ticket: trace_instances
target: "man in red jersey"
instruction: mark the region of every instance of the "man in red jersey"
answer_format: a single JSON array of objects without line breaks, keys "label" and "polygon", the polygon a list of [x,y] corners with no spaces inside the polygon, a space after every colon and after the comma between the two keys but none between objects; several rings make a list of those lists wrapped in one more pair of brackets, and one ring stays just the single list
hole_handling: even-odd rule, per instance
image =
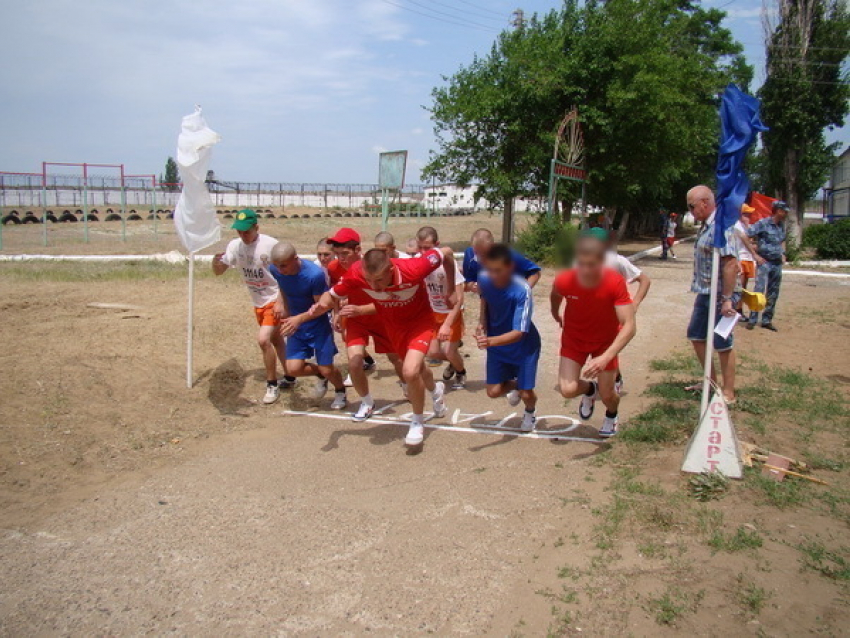
[{"label": "man in red jersey", "polygon": [[[435,381],[430,370],[425,364],[425,358],[434,335],[433,316],[424,280],[432,272],[442,266],[446,269],[448,288],[447,297],[454,298],[455,263],[452,249],[446,248],[428,250],[419,257],[404,259],[390,258],[383,250],[373,249],[351,267],[342,279],[321,297],[309,314],[311,318],[333,307],[335,299],[352,296],[360,292],[365,293],[372,301],[377,317],[383,322],[396,354],[403,358],[402,373],[407,384],[413,415],[405,443],[410,446],[420,445],[424,439],[424,406],[426,389],[432,393],[434,415],[439,418],[445,415],[447,410],[444,399],[445,383]],[[364,396],[360,406],[366,418],[372,414],[374,402],[371,396]],[[341,312],[344,316],[350,313],[343,307]]]},{"label": "man in red jersey", "polygon": [[[368,378],[365,371],[375,368],[375,361],[367,352],[367,347],[371,338],[376,353],[387,355],[402,382],[401,359],[396,355],[391,342],[387,336],[383,323],[374,313],[371,299],[361,291],[355,291],[342,305],[337,301],[337,306],[347,307],[346,316],[337,311],[334,318],[335,326],[342,334],[345,342],[349,364],[349,379],[346,379],[346,385],[351,385],[361,398],[371,399]],[[354,264],[362,259],[360,234],[350,228],[342,228],[326,240],[337,258],[330,262],[327,269],[330,286],[337,284]],[[354,421],[363,421],[371,415],[361,402],[360,409],[355,413]]]},{"label": "man in red jersey", "polygon": [[[579,415],[585,421],[592,416],[596,399],[600,397],[606,408],[606,415],[599,435],[606,438],[616,435],[619,423],[618,412],[620,398],[615,388],[619,354],[636,334],[635,310],[624,279],[618,272],[605,267],[606,240],[592,229],[581,236],[577,244],[575,267],[560,273],[555,279],[550,299],[552,315],[562,328],[559,376],[559,389],[565,398],[581,397]],[[562,316],[560,308],[565,300],[566,306]],[[587,380],[582,379],[582,370]]]}]

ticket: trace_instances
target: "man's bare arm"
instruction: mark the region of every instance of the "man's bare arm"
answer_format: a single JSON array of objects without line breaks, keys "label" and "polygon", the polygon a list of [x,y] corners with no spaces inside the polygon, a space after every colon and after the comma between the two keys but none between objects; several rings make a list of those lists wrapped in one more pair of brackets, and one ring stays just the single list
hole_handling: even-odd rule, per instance
[{"label": "man's bare arm", "polygon": [[642,272],[635,280],[638,284],[638,288],[634,296],[633,300],[636,307],[640,305],[645,298],[651,286],[651,279],[646,273]]}]

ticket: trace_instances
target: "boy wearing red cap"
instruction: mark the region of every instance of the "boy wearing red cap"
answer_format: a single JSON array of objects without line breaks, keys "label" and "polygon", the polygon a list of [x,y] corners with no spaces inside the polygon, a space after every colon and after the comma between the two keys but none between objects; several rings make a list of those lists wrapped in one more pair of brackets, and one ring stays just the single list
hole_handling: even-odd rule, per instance
[{"label": "boy wearing red cap", "polygon": [[[450,248],[428,250],[419,257],[404,259],[391,258],[381,249],[373,249],[367,252],[362,260],[355,262],[343,278],[327,292],[305,316],[305,321],[326,311],[334,305],[334,300],[362,293],[370,299],[378,316],[383,322],[396,354],[403,359],[403,376],[408,386],[413,415],[405,443],[409,446],[420,445],[424,439],[424,405],[426,388],[432,395],[434,415],[439,418],[445,415],[447,410],[444,399],[445,383],[435,381],[430,370],[424,363],[434,335],[433,317],[424,279],[441,266],[445,268],[447,279],[447,299],[454,299],[455,266],[453,252]],[[370,396],[364,396],[361,403],[362,421],[372,414],[374,402]],[[345,307],[340,312],[344,315],[351,314]]]}]

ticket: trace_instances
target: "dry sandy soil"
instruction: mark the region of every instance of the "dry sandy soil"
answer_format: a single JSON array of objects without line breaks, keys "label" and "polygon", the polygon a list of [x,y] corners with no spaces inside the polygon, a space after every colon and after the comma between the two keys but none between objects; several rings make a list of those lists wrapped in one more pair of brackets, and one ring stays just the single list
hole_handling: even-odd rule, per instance
[{"label": "dry sandy soil", "polygon": [[[754,410],[736,416],[740,437],[795,457],[829,457],[831,464],[814,472],[831,487],[794,483],[804,498],[780,509],[753,479],[734,485],[724,498],[701,505],[688,496],[679,472],[684,439],[656,443],[554,441],[431,430],[421,454],[406,454],[399,426],[281,415],[286,409],[317,409],[307,397],[308,381],[270,408],[257,403],[264,384],[247,296],[233,273],[219,280],[203,274],[197,284],[196,387],[184,388],[185,284],[182,269],[163,265],[114,266],[2,264],[3,354],[0,418],[0,540],[0,635],[156,634],[437,635],[756,635],[845,634],[850,623],[847,593],[848,446],[846,411],[828,428],[805,431],[790,408],[762,424]],[[743,385],[755,383],[767,365],[796,370],[845,401],[850,375],[847,360],[850,301],[847,280],[787,277],[778,318],[782,333],[738,331]],[[658,401],[652,390],[670,374],[650,362],[688,350],[683,335],[688,316],[690,259],[644,261],[654,286],[639,315],[639,334],[623,358],[628,385],[621,412],[627,425]],[[575,415],[554,390],[558,337],[546,301],[553,274],[548,271],[536,290],[536,321],[545,339],[540,378],[541,415]],[[508,405],[483,395],[483,355],[467,347],[471,387],[449,394],[449,406],[493,422],[510,413]],[[319,221],[275,222],[274,233],[308,248],[319,233]],[[440,226],[457,244],[484,221],[497,228],[498,218],[445,219]],[[400,399],[399,390],[384,361],[371,381],[382,405]],[[748,529],[760,540],[733,551],[716,540]],[[141,309],[123,312],[86,307],[91,301],[138,305]],[[828,552],[817,559],[799,548],[810,541]],[[593,439],[600,418],[572,433]],[[404,221],[397,235],[407,236],[417,223]],[[560,427],[553,417],[541,427]],[[386,415],[406,412],[397,404]]]}]

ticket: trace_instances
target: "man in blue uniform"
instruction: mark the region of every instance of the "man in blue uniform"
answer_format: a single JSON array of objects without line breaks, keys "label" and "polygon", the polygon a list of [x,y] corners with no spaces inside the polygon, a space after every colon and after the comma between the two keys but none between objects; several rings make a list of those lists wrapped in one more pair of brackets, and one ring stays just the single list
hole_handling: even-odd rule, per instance
[{"label": "man in blue uniform", "polygon": [[[463,262],[463,273],[465,281],[465,291],[470,292],[478,292],[478,275],[482,268],[482,261],[496,242],[490,230],[483,228],[475,231],[472,236],[470,246],[465,250]],[[515,272],[527,280],[528,283],[533,289],[540,277],[541,267],[513,249],[509,249],[514,263]]]},{"label": "man in blue uniform", "polygon": [[[764,218],[753,224],[747,230],[748,237],[755,240],[757,252],[754,256],[757,263],[756,290],[765,292],[767,303],[761,317],[761,326],[776,333],[777,329],[772,322],[782,280],[782,269],[785,261],[786,233],[784,224],[789,208],[784,201],[774,201],[772,207],[772,217]],[[758,313],[751,313],[747,329],[753,329],[758,321]]]},{"label": "man in blue uniform", "polygon": [[[300,259],[293,245],[287,242],[279,242],[271,251],[271,265],[269,269],[279,286],[280,293],[275,304],[275,313],[280,320],[287,319],[282,328],[282,333],[288,337],[286,356],[287,374],[293,376],[318,376],[314,394],[315,399],[322,399],[327,392],[329,383],[335,387],[335,395],[330,408],[341,411],[346,405],[346,394],[342,376],[334,364],[334,357],[337,353],[329,317],[325,314],[309,320],[305,315],[328,288],[326,276],[322,268],[311,261]],[[306,362],[315,355],[316,363]]]},{"label": "man in blue uniform", "polygon": [[476,332],[478,348],[487,350],[486,376],[487,394],[490,398],[505,396],[512,407],[522,401],[526,407],[520,429],[525,432],[531,432],[536,426],[536,407],[537,397],[534,390],[541,343],[539,334],[532,321],[533,306],[531,284],[517,273],[513,251],[507,245],[493,244],[483,258],[484,271],[478,273],[477,282],[481,300],[480,322]]}]

